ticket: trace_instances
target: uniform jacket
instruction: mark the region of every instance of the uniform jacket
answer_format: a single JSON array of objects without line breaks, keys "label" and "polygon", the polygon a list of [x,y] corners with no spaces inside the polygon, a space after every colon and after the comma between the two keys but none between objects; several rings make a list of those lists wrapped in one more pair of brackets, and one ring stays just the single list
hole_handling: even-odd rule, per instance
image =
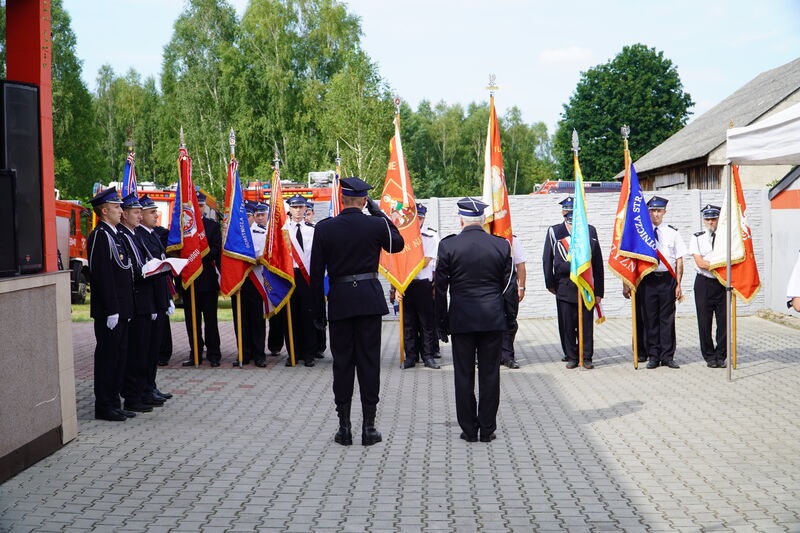
[{"label": "uniform jacket", "polygon": [[141,240],[140,237],[120,223],[117,228],[120,239],[126,247],[131,258],[132,269],[134,276],[134,303],[136,315],[150,315],[156,312],[154,289],[154,280],[150,278],[143,278],[142,273],[142,267],[150,258],[149,252]]},{"label": "uniform jacket", "polygon": [[544,245],[542,262],[544,271],[545,285],[548,290],[557,288],[557,284],[554,269],[554,254],[556,251],[556,243],[560,240],[571,235],[563,221],[562,223],[552,226],[548,229]]},{"label": "uniform jacket", "polygon": [[[501,331],[507,329],[509,319],[506,315],[506,301],[503,295],[511,288],[513,275],[511,247],[505,239],[488,234],[479,226],[467,226],[459,233],[440,240],[435,277],[435,306],[440,328],[452,334],[488,331]],[[450,294],[450,305],[448,310],[447,301],[448,287]]]},{"label": "uniform jacket", "polygon": [[[162,273],[152,276],[154,304],[157,311],[164,311],[169,308],[170,292],[168,284],[171,273]],[[166,259],[166,253],[159,237],[155,231],[148,231],[144,226],[138,226],[135,232],[150,254],[152,258],[162,259]]]},{"label": "uniform jacket", "polygon": [[[577,286],[570,278],[570,264],[567,251],[563,245],[557,241],[554,246],[553,273],[556,284],[556,296],[558,300],[574,303],[578,303]],[[592,257],[592,270],[594,282],[594,293],[596,297],[604,298],[604,276],[602,252],[600,248],[595,227],[589,224],[589,233]]]},{"label": "uniform jacket", "polygon": [[324,298],[324,278],[326,270],[331,281],[328,297],[328,319],[332,321],[367,315],[384,315],[389,312],[379,279],[359,281],[354,283],[334,283],[336,277],[377,272],[381,250],[396,253],[403,250],[405,243],[396,226],[386,216],[368,216],[356,208],[346,208],[338,216],[325,219],[316,224],[311,257],[311,282],[313,298],[313,315],[315,319],[325,319]]},{"label": "uniform jacket", "polygon": [[132,318],[134,314],[133,291],[133,273],[128,251],[112,228],[104,222],[99,222],[96,228],[90,233],[87,244],[89,257],[90,280],[91,286],[90,315],[96,319],[102,319],[115,314],[119,314],[120,321]]},{"label": "uniform jacket", "polygon": [[202,218],[209,248],[209,252],[203,259],[203,272],[195,279],[195,290],[202,292],[215,292],[219,290],[219,281],[217,268],[220,263],[221,255],[221,229],[219,223],[207,217]]}]

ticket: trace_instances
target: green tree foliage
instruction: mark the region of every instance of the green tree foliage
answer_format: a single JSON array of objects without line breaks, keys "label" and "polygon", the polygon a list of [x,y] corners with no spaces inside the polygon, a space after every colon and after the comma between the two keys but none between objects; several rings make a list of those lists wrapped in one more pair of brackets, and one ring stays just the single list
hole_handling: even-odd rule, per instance
[{"label": "green tree foliage", "polygon": [[651,150],[686,124],[693,103],[689,94],[685,92],[675,65],[659,51],[641,44],[627,46],[613,59],[584,72],[569,102],[565,107],[553,143],[561,177],[568,180],[573,179],[573,166],[571,148],[571,137],[573,129],[577,130],[580,138],[581,169],[587,180],[610,180],[623,169],[620,127],[626,124],[631,127],[630,148],[634,160]]}]

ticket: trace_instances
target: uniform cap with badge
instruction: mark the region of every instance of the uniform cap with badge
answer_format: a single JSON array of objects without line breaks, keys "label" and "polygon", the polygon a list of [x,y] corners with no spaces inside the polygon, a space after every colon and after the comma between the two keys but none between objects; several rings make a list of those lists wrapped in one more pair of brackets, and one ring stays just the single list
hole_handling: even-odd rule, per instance
[{"label": "uniform cap with badge", "polygon": [[140,204],[139,199],[136,193],[132,192],[123,198],[121,203],[123,209],[132,209],[137,208],[141,209],[142,205]]},{"label": "uniform cap with badge", "polygon": [[465,197],[457,202],[458,211],[459,215],[470,217],[478,217],[484,215],[484,211],[489,205],[470,197]]},{"label": "uniform cap with badge", "polygon": [[650,210],[659,209],[666,209],[669,200],[665,198],[658,196],[653,196],[647,203],[647,205]]},{"label": "uniform cap with badge", "polygon": [[153,200],[146,194],[139,199],[140,206],[144,210],[155,209],[158,207]]},{"label": "uniform cap with badge", "polygon": [[558,204],[562,206],[562,210],[567,211],[573,211],[574,207],[574,197],[572,196],[568,196],[562,200],[562,201]]},{"label": "uniform cap with badge", "polygon": [[340,178],[340,183],[343,196],[356,197],[366,197],[368,193],[373,187],[364,181],[357,177],[350,177],[346,178]]},{"label": "uniform cap with badge", "polygon": [[303,207],[307,206],[305,198],[298,194],[288,198],[287,202],[290,207]]},{"label": "uniform cap with badge", "polygon": [[706,204],[701,210],[704,219],[715,219],[719,217],[721,211],[721,207],[710,204]]},{"label": "uniform cap with badge", "polygon": [[427,213],[427,207],[426,207],[422,204],[418,203],[416,207],[418,216],[423,217],[425,217]]},{"label": "uniform cap with badge", "polygon": [[98,207],[106,203],[122,204],[122,202],[116,189],[116,187],[112,187],[101,191],[90,200],[91,205],[94,207]]}]

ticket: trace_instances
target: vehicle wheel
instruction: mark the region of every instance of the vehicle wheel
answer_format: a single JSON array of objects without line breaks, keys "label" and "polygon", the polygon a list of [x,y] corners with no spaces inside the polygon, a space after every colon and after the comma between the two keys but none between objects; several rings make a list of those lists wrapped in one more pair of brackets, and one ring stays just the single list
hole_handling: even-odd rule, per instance
[{"label": "vehicle wheel", "polygon": [[85,273],[79,273],[78,278],[77,288],[76,292],[72,294],[72,304],[84,304],[86,300],[86,297],[88,285]]}]

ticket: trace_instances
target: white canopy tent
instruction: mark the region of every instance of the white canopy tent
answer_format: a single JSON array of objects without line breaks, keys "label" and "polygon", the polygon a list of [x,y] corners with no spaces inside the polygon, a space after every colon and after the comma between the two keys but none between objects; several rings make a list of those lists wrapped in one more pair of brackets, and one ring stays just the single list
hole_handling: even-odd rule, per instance
[{"label": "white canopy tent", "polygon": [[740,165],[776,165],[780,164],[795,165],[800,165],[800,102],[761,121],[745,127],[732,128],[727,131],[727,157],[730,163]]}]

